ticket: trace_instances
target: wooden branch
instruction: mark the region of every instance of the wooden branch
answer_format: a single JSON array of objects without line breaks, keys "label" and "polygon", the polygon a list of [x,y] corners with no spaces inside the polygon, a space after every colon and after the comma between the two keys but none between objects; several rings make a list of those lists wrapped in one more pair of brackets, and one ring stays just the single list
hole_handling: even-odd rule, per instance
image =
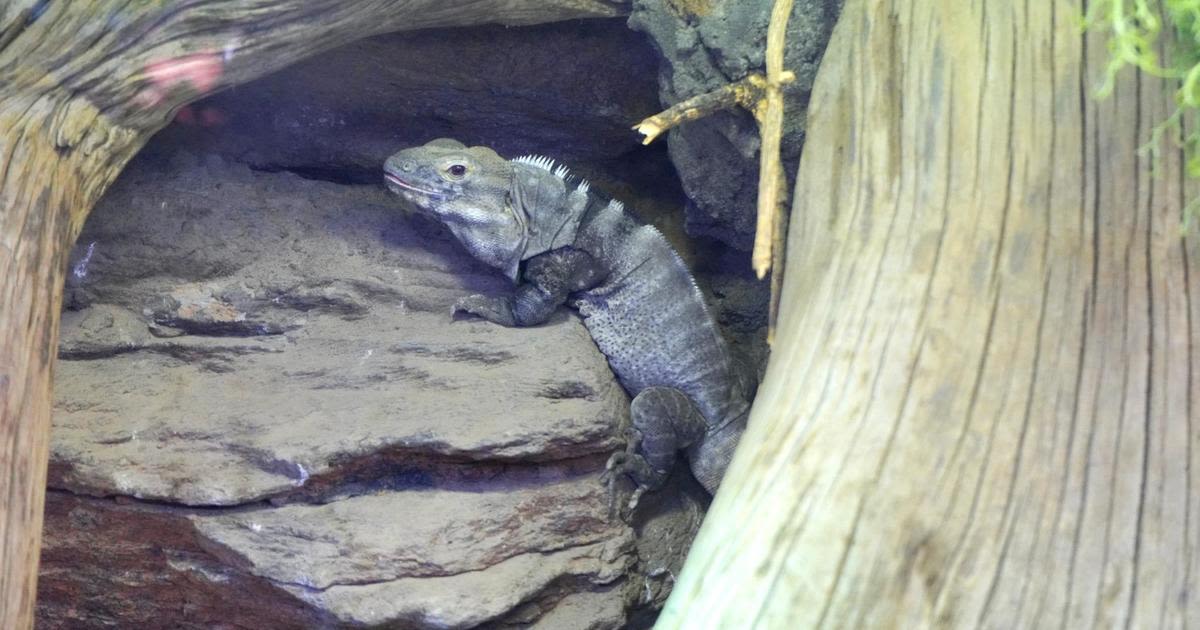
[{"label": "wooden branch", "polygon": [[[757,113],[762,141],[760,156],[760,174],[758,194],[756,232],[751,259],[752,265],[758,278],[763,279],[774,263],[782,260],[782,241],[786,224],[786,180],[781,159],[784,106],[782,87],[784,83],[794,80],[794,74],[783,71],[783,62],[786,25],[792,9],[793,0],[775,0],[768,28],[766,59],[767,76],[763,105]],[[776,266],[772,275],[768,319],[768,344],[773,346],[784,269]]]},{"label": "wooden branch", "polygon": [[89,0],[47,3],[24,0],[0,4],[0,263],[0,497],[0,604],[0,628],[20,630],[32,625],[50,423],[51,377],[56,356],[59,312],[66,255],[94,203],[150,135],[168,122],[179,107],[205,94],[259,77],[310,55],[353,40],[386,31],[481,23],[524,24],[574,18],[618,15],[621,3],[598,0],[487,0],[465,3],[436,0],[383,0],[372,2],[343,2],[339,0],[159,0],[152,2]]},{"label": "wooden branch", "polygon": [[658,625],[658,630],[726,628],[1187,628],[1200,618],[1200,498],[1195,491],[1200,461],[1193,400],[1199,400],[1200,250],[1177,233],[1182,201],[1195,196],[1180,150],[1164,154],[1154,178],[1136,149],[1175,107],[1171,87],[1125,74],[1105,102],[1090,95],[1109,54],[1101,38],[1080,35],[1074,1],[849,0],[837,25],[814,86],[792,213],[778,338],[746,432]]},{"label": "wooden branch", "polygon": [[769,347],[773,347],[778,323],[778,317],[781,301],[786,259],[786,238],[789,221],[788,213],[786,208],[780,207],[775,214],[775,225],[772,231],[772,241],[771,254],[772,258],[770,295],[768,309],[768,324],[767,341]]},{"label": "wooden branch", "polygon": [[[767,80],[763,74],[755,73],[735,82],[685,100],[634,125],[633,129],[644,135],[643,144],[648,145],[664,132],[683,123],[705,117],[710,114],[737,106],[744,107],[760,119],[765,107]],[[786,71],[781,74],[781,86],[795,81],[795,75],[790,71]]]},{"label": "wooden branch", "polygon": [[664,111],[643,120],[632,128],[644,135],[643,144],[648,145],[664,132],[685,122],[701,118],[715,112],[731,108],[738,105],[753,110],[759,99],[758,95],[762,90],[762,84],[766,81],[761,74],[753,74],[737,82],[723,86],[717,89],[682,101]]},{"label": "wooden branch", "polygon": [[[21,85],[32,83],[85,94],[101,111],[121,125],[141,129],[161,127],[178,107],[208,92],[239,84],[282,68],[302,58],[360,38],[391,31],[491,23],[517,25],[585,17],[608,17],[621,15],[621,4],[602,0],[488,0],[466,3],[437,0],[384,0],[376,2],[343,2],[339,0],[209,0],[201,2],[172,1],[130,5],[118,0],[95,0],[84,3],[50,3],[39,18],[21,30],[20,36],[0,52],[0,84]],[[194,76],[178,75],[170,86],[155,81],[165,64],[195,60],[205,57],[218,62],[214,68],[203,68]],[[36,58],[53,71],[48,77],[28,71],[27,63]],[[62,33],[74,33],[73,45],[58,44]]]},{"label": "wooden branch", "polygon": [[[762,141],[760,156],[760,176],[758,194],[757,226],[751,262],[758,278],[762,279],[771,268],[772,259],[773,231],[778,213],[785,212],[786,182],[780,155],[784,107],[782,87],[785,82],[783,60],[786,25],[792,9],[793,0],[775,0],[768,28],[766,55],[766,79],[762,104],[757,113]],[[787,81],[793,80],[794,76],[788,72]]]},{"label": "wooden branch", "polygon": [[[640,122],[632,128],[644,135],[643,144],[648,144],[672,127],[738,105],[752,111],[759,125],[761,138],[760,169],[757,203],[756,233],[751,258],[752,265],[759,279],[763,279],[775,263],[782,263],[782,242],[786,225],[786,182],[780,153],[784,109],[783,86],[796,80],[793,72],[783,70],[786,27],[794,0],[775,0],[768,28],[766,52],[766,75],[752,74],[739,81],[688,99]],[[772,279],[768,334],[768,343],[773,342],[781,277]]]},{"label": "wooden branch", "polygon": [[[110,159],[89,160],[80,153],[59,153],[60,143],[73,133],[67,121],[88,118],[86,108],[39,99],[17,104],[7,99],[0,113],[0,205],[0,459],[0,541],[0,628],[22,628],[31,626],[49,439],[51,400],[51,377],[56,357],[58,321],[64,271],[71,238],[83,216],[76,208],[91,204],[118,170],[114,165],[133,155],[129,144],[113,144]],[[93,120],[93,129],[115,139],[123,136],[103,129],[103,121]]]}]

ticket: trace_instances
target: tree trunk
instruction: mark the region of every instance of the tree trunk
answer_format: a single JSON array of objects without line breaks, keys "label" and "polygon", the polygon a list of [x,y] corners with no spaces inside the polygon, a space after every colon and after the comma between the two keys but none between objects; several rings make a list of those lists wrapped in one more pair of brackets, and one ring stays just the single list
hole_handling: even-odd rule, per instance
[{"label": "tree trunk", "polygon": [[658,628],[1177,627],[1200,622],[1196,584],[1200,522],[1191,482],[1200,465],[1191,418],[1195,393],[1195,241],[1180,239],[1181,206],[1198,191],[1184,185],[1180,154],[1167,145],[1155,178],[1137,148],[1174,109],[1171,85],[1126,73],[1109,100],[1092,98],[1108,56],[1103,39],[1079,35],[1079,5],[1065,0],[849,0],[824,58],[809,110],[809,133],[799,172],[777,344],[747,432]]},{"label": "tree trunk", "polygon": [[60,303],[67,253],[94,203],[150,135],[166,123],[180,106],[206,93],[252,79],[315,53],[358,38],[389,31],[491,22],[525,24],[573,18],[617,15],[617,4],[600,0],[489,0],[467,3],[424,0],[242,2],[230,0],[138,2],[107,0],[49,3],[19,0],[0,6],[0,323],[0,498],[0,627],[17,629],[31,627],[43,506],[51,406],[51,377],[56,355]]}]

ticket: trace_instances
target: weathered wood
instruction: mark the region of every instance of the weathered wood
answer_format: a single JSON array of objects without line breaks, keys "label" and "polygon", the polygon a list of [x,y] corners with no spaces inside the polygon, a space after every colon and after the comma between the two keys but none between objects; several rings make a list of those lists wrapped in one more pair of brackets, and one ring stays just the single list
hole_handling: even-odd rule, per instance
[{"label": "weathered wood", "polygon": [[389,31],[491,22],[521,24],[618,14],[621,3],[598,0],[489,0],[467,3],[438,0],[378,0],[370,3],[327,0],[256,1],[210,0],[130,3],[116,0],[41,3],[25,0],[0,4],[0,498],[0,627],[17,629],[31,626],[48,445],[51,373],[54,367],[59,310],[66,254],[93,204],[141,145],[184,104],[208,92],[255,78],[312,54],[355,39]]},{"label": "weathered wood", "polygon": [[1091,98],[1107,55],[1103,41],[1079,35],[1077,3],[1067,1],[851,0],[844,9],[814,89],[792,220],[778,340],[744,440],[658,628],[1178,627],[1200,623],[1196,564],[1200,525],[1194,478],[1199,467],[1191,404],[1200,390],[1195,371],[1196,239],[1181,241],[1178,230],[1185,189],[1179,154],[1164,155],[1157,180],[1134,150],[1173,109],[1171,86],[1125,74],[1109,100]]},{"label": "weathered wood", "polygon": [[[0,525],[0,626],[18,628],[29,625],[29,612],[33,604],[49,440],[51,375],[56,357],[59,309],[67,251],[85,213],[133,150],[126,134],[109,128],[80,102],[45,96],[6,100],[0,110],[0,294],[0,449]],[[55,122],[74,117],[91,117],[90,132],[115,140],[89,148],[108,152],[103,157],[69,147],[77,137],[69,126]]]},{"label": "weathered wood", "polygon": [[[775,260],[773,249],[783,240],[774,232],[778,216],[785,212],[787,180],[780,156],[780,146],[782,141],[784,110],[783,85],[794,80],[794,74],[783,69],[786,26],[792,11],[792,0],[774,0],[768,29],[765,55],[766,75],[763,100],[755,113],[761,129],[760,172],[757,200],[756,234],[751,256],[751,265],[759,279],[764,278]],[[776,300],[773,295],[769,320],[768,342],[773,341]],[[772,281],[773,288],[778,284]]]}]

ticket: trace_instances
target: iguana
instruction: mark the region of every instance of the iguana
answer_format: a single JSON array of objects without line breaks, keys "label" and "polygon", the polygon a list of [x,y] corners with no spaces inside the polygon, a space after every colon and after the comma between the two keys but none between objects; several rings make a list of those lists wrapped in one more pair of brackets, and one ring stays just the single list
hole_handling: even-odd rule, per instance
[{"label": "iguana", "polygon": [[627,447],[609,458],[605,475],[613,493],[617,476],[627,474],[637,484],[628,504],[632,511],[643,492],[663,486],[679,450],[685,449],[693,474],[709,493],[715,493],[747,421],[749,384],[735,368],[730,352],[689,270],[659,231],[632,218],[618,201],[603,198],[548,157],[527,156],[506,160],[487,147],[470,147],[453,140],[441,139],[391,155],[385,162],[385,181],[388,188],[446,226],[475,258],[499,270],[517,285],[513,296],[466,295],[452,306],[452,316],[465,312],[504,326],[532,326],[544,322],[564,302],[577,309],[592,337],[632,400]]}]

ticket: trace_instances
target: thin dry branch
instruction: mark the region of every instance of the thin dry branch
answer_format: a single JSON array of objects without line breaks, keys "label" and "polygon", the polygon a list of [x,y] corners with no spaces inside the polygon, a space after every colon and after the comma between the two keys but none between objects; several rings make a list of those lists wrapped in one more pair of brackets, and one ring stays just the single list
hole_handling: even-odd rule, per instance
[{"label": "thin dry branch", "polygon": [[780,155],[784,104],[782,88],[785,82],[794,79],[794,75],[785,81],[783,63],[786,25],[791,12],[793,0],[776,0],[768,26],[766,60],[766,81],[764,87],[764,102],[756,111],[762,139],[760,158],[760,172],[757,227],[752,258],[752,264],[758,277],[762,279],[771,268],[776,215],[784,211],[782,205],[786,196],[786,181]]},{"label": "thin dry branch", "polygon": [[794,73],[783,69],[786,26],[792,10],[793,0],[775,0],[768,27],[766,54],[766,74],[753,74],[739,81],[683,101],[660,113],[645,119],[632,128],[645,136],[642,144],[649,144],[664,132],[684,122],[699,119],[712,113],[740,105],[754,114],[759,126],[761,143],[756,232],[751,261],[758,278],[762,280],[773,267],[777,272],[771,283],[771,303],[769,317],[768,342],[773,341],[781,278],[786,220],[786,180],[780,154],[784,110],[783,87],[795,79]]},{"label": "thin dry branch", "polygon": [[739,105],[753,111],[760,98],[765,77],[760,74],[753,74],[739,81],[685,100],[653,116],[646,118],[633,128],[645,136],[643,144],[648,145],[664,132],[685,122],[702,118],[710,114]]},{"label": "thin dry branch", "polygon": [[781,159],[782,124],[784,111],[783,85],[794,80],[794,74],[783,69],[786,26],[794,0],[776,0],[768,27],[766,58],[767,79],[765,89],[765,107],[761,108],[759,120],[762,143],[760,158],[760,173],[757,227],[751,263],[760,280],[773,268],[768,319],[768,344],[773,345],[781,290],[784,248],[784,237],[786,233],[786,180]]}]

